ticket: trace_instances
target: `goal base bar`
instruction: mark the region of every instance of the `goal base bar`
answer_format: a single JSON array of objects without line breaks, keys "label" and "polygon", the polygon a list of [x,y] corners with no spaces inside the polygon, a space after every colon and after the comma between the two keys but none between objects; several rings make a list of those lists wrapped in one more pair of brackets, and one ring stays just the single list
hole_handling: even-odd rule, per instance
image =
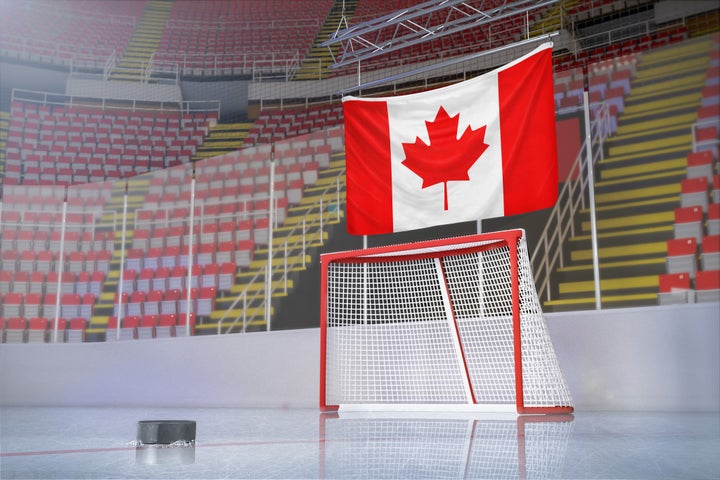
[{"label": "goal base bar", "polygon": [[323,407],[323,411],[352,412],[368,412],[372,413],[387,412],[405,412],[476,413],[527,415],[565,414],[569,414],[573,412],[575,408],[568,406],[540,407],[526,407],[519,409],[516,405],[508,404],[391,404],[387,403],[381,404],[364,404],[344,404],[336,406],[327,406]]}]

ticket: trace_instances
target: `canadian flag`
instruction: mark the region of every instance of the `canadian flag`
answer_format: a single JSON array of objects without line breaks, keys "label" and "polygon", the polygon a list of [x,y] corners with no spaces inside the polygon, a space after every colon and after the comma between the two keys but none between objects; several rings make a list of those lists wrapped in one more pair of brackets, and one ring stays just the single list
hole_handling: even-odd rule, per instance
[{"label": "canadian flag", "polygon": [[558,167],[551,55],[552,43],[546,43],[518,59],[495,70],[469,80],[438,89],[396,97],[368,98],[344,97],[343,104],[345,121],[347,197],[347,228],[349,233],[361,235],[396,232],[452,223],[517,214],[550,207],[555,203],[558,191]]}]

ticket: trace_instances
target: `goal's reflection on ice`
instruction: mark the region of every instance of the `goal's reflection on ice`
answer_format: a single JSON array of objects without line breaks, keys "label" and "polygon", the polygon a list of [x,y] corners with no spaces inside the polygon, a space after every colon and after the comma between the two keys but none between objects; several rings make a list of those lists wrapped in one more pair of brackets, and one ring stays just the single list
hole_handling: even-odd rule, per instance
[{"label": "goal's reflection on ice", "polygon": [[572,433],[573,419],[572,414],[520,416],[501,414],[497,415],[461,414],[446,415],[431,413],[346,413],[337,414],[322,414],[320,421],[320,435],[321,443],[320,460],[321,478],[352,478],[367,479],[390,478],[503,478],[540,479],[561,477],[568,443]]}]

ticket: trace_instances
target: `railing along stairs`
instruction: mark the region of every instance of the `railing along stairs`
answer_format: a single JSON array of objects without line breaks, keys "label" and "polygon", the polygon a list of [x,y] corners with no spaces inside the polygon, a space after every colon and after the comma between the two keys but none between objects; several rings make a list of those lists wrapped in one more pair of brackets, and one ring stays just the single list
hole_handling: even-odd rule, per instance
[{"label": "railing along stairs", "polygon": [[564,252],[566,240],[575,235],[576,220],[577,211],[588,208],[592,209],[592,173],[589,174],[588,161],[593,169],[604,156],[603,144],[611,133],[611,115],[607,103],[592,105],[596,117],[590,123],[589,133],[586,131],[585,140],[561,188],[555,205],[550,214],[545,227],[531,256],[531,260],[538,296],[543,301],[553,300],[552,275],[557,268],[564,266],[565,257]]},{"label": "railing along stairs", "polygon": [[[339,223],[342,217],[341,200],[341,193],[344,187],[344,169],[339,173],[335,182],[327,186],[318,196],[318,200],[306,207],[304,211],[297,212],[304,219],[287,233],[287,239],[294,239],[292,243],[287,240],[279,245],[283,260],[276,265],[273,261],[272,248],[272,237],[268,243],[270,249],[266,263],[261,266],[222,316],[218,321],[217,334],[230,333],[240,324],[242,332],[246,332],[249,326],[260,319],[258,314],[248,314],[251,305],[264,310],[267,331],[271,329],[271,301],[273,294],[281,288],[287,293],[290,273],[297,267],[305,268],[309,250],[311,246],[324,243],[324,230],[327,223]],[[308,224],[305,219],[312,215],[319,215],[317,223]],[[232,313],[237,308],[241,308],[241,314],[232,318]],[[275,284],[272,280],[277,273],[281,280]],[[259,289],[255,286],[261,282],[265,282],[265,287]],[[228,320],[232,320],[228,327],[222,327]],[[326,197],[333,197],[333,201],[327,202]],[[299,250],[300,255],[289,255]]]}]

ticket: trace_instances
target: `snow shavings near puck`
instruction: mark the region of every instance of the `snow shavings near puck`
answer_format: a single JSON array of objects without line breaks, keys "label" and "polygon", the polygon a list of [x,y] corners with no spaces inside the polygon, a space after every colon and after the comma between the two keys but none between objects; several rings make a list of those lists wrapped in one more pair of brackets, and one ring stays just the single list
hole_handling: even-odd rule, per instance
[{"label": "snow shavings near puck", "polygon": [[144,420],[138,422],[137,431],[137,441],[143,445],[153,445],[160,444],[164,445],[189,443],[194,444],[196,437],[196,422],[189,420]]}]

